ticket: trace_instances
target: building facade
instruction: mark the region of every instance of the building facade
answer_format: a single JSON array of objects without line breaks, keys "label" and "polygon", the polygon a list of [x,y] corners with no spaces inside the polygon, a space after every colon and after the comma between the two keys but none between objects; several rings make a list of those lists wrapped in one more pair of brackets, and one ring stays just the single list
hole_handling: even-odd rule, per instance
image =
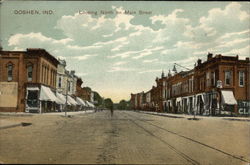
[{"label": "building facade", "polygon": [[[161,78],[156,78],[156,87],[153,86],[151,90],[151,103],[153,106],[154,111],[174,113],[180,113],[204,115],[219,115],[226,114],[249,115],[250,102],[249,89],[250,84],[249,71],[250,66],[249,59],[240,60],[238,56],[233,57],[231,56],[214,55],[208,52],[207,60],[203,62],[199,59],[193,69],[186,71],[177,72],[175,66],[172,73],[171,70],[166,76],[162,74]],[[135,102],[132,99],[136,99],[132,96],[131,98],[131,102]]]},{"label": "building facade", "polygon": [[28,49],[25,51],[1,51],[0,54],[0,111],[17,112],[40,111],[47,111],[51,110],[55,108],[52,102],[59,102],[53,93],[56,89],[56,79],[58,60],[55,58],[44,49]]}]

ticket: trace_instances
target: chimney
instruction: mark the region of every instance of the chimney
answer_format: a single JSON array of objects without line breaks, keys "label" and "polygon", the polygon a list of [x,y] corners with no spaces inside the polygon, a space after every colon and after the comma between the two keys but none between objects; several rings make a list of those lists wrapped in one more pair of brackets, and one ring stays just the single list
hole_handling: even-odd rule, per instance
[{"label": "chimney", "polygon": [[201,65],[202,61],[203,60],[199,59],[197,61],[198,66]]},{"label": "chimney", "polygon": [[208,51],[207,60],[207,61],[211,60],[213,56],[213,54],[209,52]]},{"label": "chimney", "polygon": [[246,57],[246,61],[249,61],[249,57]]},{"label": "chimney", "polygon": [[75,71],[73,69],[72,71],[71,69],[70,74],[75,75]]},{"label": "chimney", "polygon": [[239,58],[238,54],[237,56],[236,54],[236,60],[240,59]]},{"label": "chimney", "polygon": [[162,79],[165,75],[164,76],[164,71],[162,69],[162,73],[161,77]]}]

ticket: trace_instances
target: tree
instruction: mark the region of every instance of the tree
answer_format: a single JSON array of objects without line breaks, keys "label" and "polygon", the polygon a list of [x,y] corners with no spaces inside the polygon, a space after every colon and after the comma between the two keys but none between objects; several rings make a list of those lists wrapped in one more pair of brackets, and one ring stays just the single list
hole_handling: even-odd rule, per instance
[{"label": "tree", "polygon": [[122,110],[129,110],[130,108],[130,101],[122,100],[118,103],[117,109]]},{"label": "tree", "polygon": [[101,106],[103,103],[103,99],[99,94],[98,92],[94,91],[94,99],[97,103],[96,102],[96,106]]},{"label": "tree", "polygon": [[108,98],[104,100],[104,107],[110,109],[114,108],[113,107],[113,101],[109,98]]},{"label": "tree", "polygon": [[118,109],[123,110],[125,110],[127,107],[127,102],[125,100],[121,100],[118,105]]}]

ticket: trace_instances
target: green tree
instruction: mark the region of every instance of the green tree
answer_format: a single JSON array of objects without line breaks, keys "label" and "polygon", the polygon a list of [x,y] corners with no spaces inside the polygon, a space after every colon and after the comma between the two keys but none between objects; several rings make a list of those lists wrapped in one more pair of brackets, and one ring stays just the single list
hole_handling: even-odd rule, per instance
[{"label": "green tree", "polygon": [[122,100],[118,103],[117,108],[117,109],[122,110],[127,110],[131,109],[130,106],[130,101]]},{"label": "green tree", "polygon": [[125,100],[121,100],[118,105],[118,109],[121,110],[125,110],[127,107],[127,102]]},{"label": "green tree", "polygon": [[94,91],[94,99],[97,103],[96,102],[96,106],[101,106],[103,103],[103,99],[99,94],[98,92]]},{"label": "green tree", "polygon": [[104,107],[109,109],[113,109],[113,101],[109,98],[105,99],[104,100]]}]

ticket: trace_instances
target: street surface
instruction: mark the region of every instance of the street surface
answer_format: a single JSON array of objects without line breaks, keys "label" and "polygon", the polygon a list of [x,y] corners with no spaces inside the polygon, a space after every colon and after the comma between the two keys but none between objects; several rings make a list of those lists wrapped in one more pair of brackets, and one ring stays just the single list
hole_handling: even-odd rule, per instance
[{"label": "street surface", "polygon": [[213,165],[217,164],[234,165],[241,164],[246,165],[249,163],[250,151],[249,130],[250,122],[242,121],[231,121],[218,118],[203,118],[200,120],[189,120],[186,118],[181,118],[165,117],[129,111],[114,111],[114,115],[111,119],[110,111],[100,111],[102,112],[91,113],[67,117],[52,115],[12,116],[0,116],[1,120],[19,121],[22,122],[31,123],[33,125],[13,127],[15,128],[0,129],[0,163],[19,163],[26,164],[31,163],[35,164],[44,163],[49,164],[68,163],[75,164],[79,163],[94,164],[209,164]]}]

